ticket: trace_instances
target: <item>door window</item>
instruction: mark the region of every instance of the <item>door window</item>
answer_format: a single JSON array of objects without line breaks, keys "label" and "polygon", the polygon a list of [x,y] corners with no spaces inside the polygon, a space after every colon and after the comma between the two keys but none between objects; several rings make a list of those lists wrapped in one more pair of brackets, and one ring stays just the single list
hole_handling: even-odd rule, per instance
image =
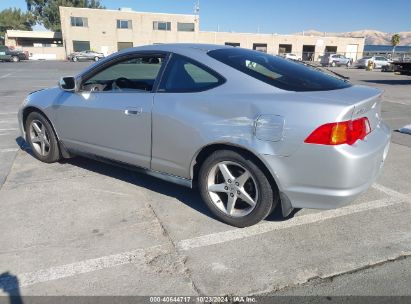
[{"label": "door window", "polygon": [[83,91],[123,92],[137,91],[140,92],[151,92],[164,60],[164,56],[146,56],[130,58],[113,64],[84,81],[82,88]]},{"label": "door window", "polygon": [[161,92],[198,92],[208,90],[222,84],[225,80],[215,72],[199,63],[182,56],[174,54],[168,67],[159,90]]}]

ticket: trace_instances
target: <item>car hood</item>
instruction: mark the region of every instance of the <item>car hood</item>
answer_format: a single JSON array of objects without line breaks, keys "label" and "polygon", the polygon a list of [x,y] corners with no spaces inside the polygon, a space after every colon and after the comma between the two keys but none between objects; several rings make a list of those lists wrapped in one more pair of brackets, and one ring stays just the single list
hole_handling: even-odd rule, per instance
[{"label": "car hood", "polygon": [[60,89],[60,88],[56,86],[56,87],[47,88],[35,91],[30,93],[27,98],[29,105],[38,107],[43,109],[52,105],[57,98],[58,98],[65,92]]}]

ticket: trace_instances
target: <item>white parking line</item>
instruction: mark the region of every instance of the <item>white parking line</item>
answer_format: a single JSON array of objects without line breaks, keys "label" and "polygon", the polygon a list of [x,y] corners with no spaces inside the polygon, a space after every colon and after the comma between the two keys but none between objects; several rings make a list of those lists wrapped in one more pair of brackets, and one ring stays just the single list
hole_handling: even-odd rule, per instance
[{"label": "white parking line", "polygon": [[410,201],[410,197],[405,194],[399,192],[395,190],[384,186],[379,184],[375,183],[372,187],[392,197],[399,199]]},{"label": "white parking line", "polygon": [[19,129],[17,128],[3,128],[5,129],[0,129],[0,133],[2,131],[15,131]]},{"label": "white parking line", "polygon": [[0,98],[23,98],[26,96],[24,95],[7,95],[3,96],[0,96]]},{"label": "white parking line", "polygon": [[98,189],[92,188],[94,189],[89,189],[92,191],[104,193],[116,195],[121,196],[131,196],[131,195],[119,192],[115,192],[106,190]]},{"label": "white parking line", "polygon": [[[133,263],[139,260],[143,261],[148,250],[146,249],[138,249],[136,250],[122,253],[73,263],[32,272],[18,275],[19,281],[19,285],[22,287],[59,279],[96,271],[123,265]],[[0,283],[4,283],[2,285],[4,289],[13,288],[10,282],[1,282],[0,278]],[[149,247],[151,251],[161,247],[162,246]]]},{"label": "white parking line", "polygon": [[2,76],[0,76],[0,79],[3,79],[8,77],[12,74],[11,73],[7,73],[9,74],[6,74]]},{"label": "white parking line", "polygon": [[1,113],[0,114],[1,115],[17,115],[17,112],[3,112]]},{"label": "white parking line", "polygon": [[[233,229],[228,231],[206,235],[180,241],[176,245],[179,250],[183,251],[222,243],[254,236],[265,233],[313,223],[323,222],[323,221],[348,215],[391,206],[398,204],[403,203],[405,199],[391,198],[383,199],[349,206],[338,209],[300,216],[283,222],[268,222],[242,229]],[[170,246],[165,244],[146,248],[82,261],[54,267],[33,272],[18,274],[21,287],[28,286],[40,283],[69,277],[104,269],[137,262],[143,259],[149,252]],[[0,280],[0,285],[6,286],[8,282]],[[410,202],[410,196],[405,196],[407,202]]]},{"label": "white parking line", "polygon": [[5,149],[0,149],[0,153],[17,152],[19,149],[15,148],[7,148]]},{"label": "white parking line", "polygon": [[232,230],[201,236],[194,238],[180,241],[177,245],[180,250],[188,250],[196,248],[214,245],[250,237],[266,233],[314,223],[319,223],[327,220],[358,213],[390,206],[403,202],[404,201],[397,198],[390,197],[385,199],[358,204],[336,209],[324,211],[317,213],[296,217],[283,222],[267,222],[240,230]]}]

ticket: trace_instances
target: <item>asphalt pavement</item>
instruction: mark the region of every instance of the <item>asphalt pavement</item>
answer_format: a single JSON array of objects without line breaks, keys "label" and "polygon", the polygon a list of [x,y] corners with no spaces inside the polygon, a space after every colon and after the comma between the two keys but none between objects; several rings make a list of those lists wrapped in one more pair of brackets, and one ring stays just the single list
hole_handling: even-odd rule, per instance
[{"label": "asphalt pavement", "polygon": [[[394,132],[390,151],[382,174],[373,187],[349,206],[334,210],[298,210],[290,219],[282,219],[276,214],[258,225],[243,229],[236,229],[214,219],[204,206],[197,191],[188,189],[127,170],[79,157],[54,164],[44,164],[35,159],[19,137],[16,114],[19,106],[29,92],[57,84],[59,77],[77,73],[90,63],[50,62],[22,62],[18,63],[0,63],[0,247],[0,295],[203,295],[411,295],[410,259],[411,243],[411,136]],[[338,72],[348,76],[357,84],[374,86],[385,90],[382,115],[394,131],[411,123],[411,77],[376,71],[370,72],[355,69],[335,68]]]}]

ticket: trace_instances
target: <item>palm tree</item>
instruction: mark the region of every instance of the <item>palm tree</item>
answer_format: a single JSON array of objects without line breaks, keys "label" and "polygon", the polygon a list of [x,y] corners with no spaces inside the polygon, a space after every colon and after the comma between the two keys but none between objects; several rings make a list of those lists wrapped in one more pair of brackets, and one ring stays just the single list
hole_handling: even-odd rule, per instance
[{"label": "palm tree", "polygon": [[391,39],[391,43],[393,47],[393,57],[394,55],[396,46],[399,45],[400,41],[400,35],[398,34],[394,34]]}]

